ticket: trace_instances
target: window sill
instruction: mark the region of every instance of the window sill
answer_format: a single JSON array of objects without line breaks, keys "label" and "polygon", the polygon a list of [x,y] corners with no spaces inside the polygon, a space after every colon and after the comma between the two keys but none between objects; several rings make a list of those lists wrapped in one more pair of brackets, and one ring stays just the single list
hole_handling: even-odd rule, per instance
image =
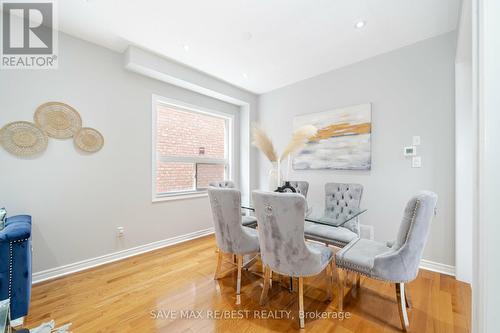
[{"label": "window sill", "polygon": [[157,197],[153,197],[152,200],[153,203],[158,202],[170,201],[197,198],[208,197],[208,192],[206,191],[202,191],[204,192],[197,192],[181,193],[162,196]]}]

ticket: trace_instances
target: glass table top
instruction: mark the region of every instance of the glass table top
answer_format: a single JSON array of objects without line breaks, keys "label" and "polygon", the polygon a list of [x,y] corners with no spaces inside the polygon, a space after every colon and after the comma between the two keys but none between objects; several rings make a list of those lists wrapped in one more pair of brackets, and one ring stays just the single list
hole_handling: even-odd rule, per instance
[{"label": "glass table top", "polygon": [[0,301],[0,333],[9,332],[9,326],[10,326],[8,321],[9,319],[9,301],[8,299],[6,300]]},{"label": "glass table top", "polygon": [[[327,215],[324,211],[317,208],[314,206],[308,209],[305,217],[305,221],[320,224],[326,225],[334,227],[339,227],[361,215],[367,211],[367,209],[359,208],[352,208],[346,207],[342,209],[338,212],[333,212]],[[252,204],[242,204],[241,208],[246,210],[255,211],[255,209]]]}]

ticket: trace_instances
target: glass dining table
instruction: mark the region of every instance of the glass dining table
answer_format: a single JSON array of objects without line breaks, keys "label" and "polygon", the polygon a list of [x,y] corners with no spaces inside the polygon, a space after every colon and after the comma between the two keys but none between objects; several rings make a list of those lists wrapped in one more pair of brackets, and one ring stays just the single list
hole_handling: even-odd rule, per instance
[{"label": "glass dining table", "polygon": [[9,308],[10,310],[9,299],[0,301],[0,333],[9,333],[11,332],[9,320]]},{"label": "glass dining table", "polygon": [[[325,225],[332,227],[342,227],[346,223],[365,213],[368,209],[358,208],[351,208],[347,207],[343,208],[340,212],[327,215],[324,210],[317,207],[313,205],[307,209],[304,220],[307,222],[310,222],[318,224]],[[241,204],[241,208],[244,210],[253,211],[254,213],[255,209],[252,204]],[[290,277],[289,288],[291,292],[293,285],[292,278]]]},{"label": "glass dining table", "polygon": [[[311,206],[307,211],[304,220],[308,222],[325,225],[333,227],[342,227],[346,223],[358,217],[367,211],[367,209],[359,208],[351,208],[347,207],[343,208],[340,212],[336,212],[328,215],[321,209],[315,207],[317,206]],[[254,205],[250,204],[242,204],[241,207],[242,209],[250,211],[255,211]]]}]

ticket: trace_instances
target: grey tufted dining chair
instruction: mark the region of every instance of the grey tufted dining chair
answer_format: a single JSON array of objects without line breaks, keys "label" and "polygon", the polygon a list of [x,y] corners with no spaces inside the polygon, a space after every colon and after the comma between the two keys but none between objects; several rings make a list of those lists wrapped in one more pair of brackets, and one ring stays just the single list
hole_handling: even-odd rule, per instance
[{"label": "grey tufted dining chair", "polygon": [[[363,192],[363,186],[359,184],[333,183],[327,183],[325,186],[325,208],[324,215],[329,218],[336,219],[344,215],[350,214],[350,209],[359,208]],[[360,236],[359,221],[358,217],[354,219],[348,222],[341,227],[335,227],[308,222],[305,223],[305,234],[307,238],[327,244],[339,247],[343,247]]]},{"label": "grey tufted dining chair", "polygon": [[221,181],[213,181],[209,183],[210,188],[211,187],[224,188],[235,188],[235,185],[233,181],[229,180],[225,180]]},{"label": "grey tufted dining chair", "polygon": [[309,183],[306,181],[289,181],[290,185],[290,186],[294,187],[297,191],[297,193],[299,193],[303,195],[303,196],[307,198],[308,191],[309,187]]},{"label": "grey tufted dining chair", "polygon": [[[409,304],[405,292],[405,283],[414,280],[417,276],[422,255],[428,236],[430,223],[434,215],[437,199],[437,194],[427,191],[421,191],[409,200],[403,214],[396,241],[391,243],[381,242],[365,239],[358,239],[340,250],[336,255],[336,261],[337,267],[346,270],[353,271],[374,279],[395,283],[396,295],[401,323],[404,331],[408,331],[409,323],[406,308]],[[342,306],[344,291],[343,274],[340,274],[341,278],[340,284],[339,309],[342,310]]]},{"label": "grey tufted dining chair", "polygon": [[241,205],[241,195],[240,191],[230,188],[220,188],[210,187],[208,191],[214,223],[215,235],[218,249],[217,254],[217,265],[215,275],[215,279],[220,278],[223,258],[223,253],[228,253],[236,256],[237,262],[237,284],[236,288],[237,300],[239,304],[239,297],[241,289],[241,276],[243,264],[243,255],[259,253],[259,241],[257,231],[242,225],[240,209]]},{"label": "grey tufted dining chair", "polygon": [[[229,180],[224,180],[222,181],[214,181],[209,183],[209,187],[222,188],[235,188],[235,185],[233,181]],[[242,225],[250,227],[253,227],[257,225],[257,220],[255,216],[247,215],[242,215]]]},{"label": "grey tufted dining chair", "polygon": [[332,294],[332,272],[333,254],[329,248],[320,244],[306,243],[304,236],[304,216],[306,204],[304,196],[297,193],[282,193],[255,191],[252,194],[258,221],[258,228],[262,262],[264,266],[264,286],[261,297],[261,304],[265,303],[273,271],[285,276],[297,277],[299,282],[299,322],[300,328],[304,328],[303,281],[304,277],[317,275],[326,268],[329,282],[327,292],[330,299]]}]

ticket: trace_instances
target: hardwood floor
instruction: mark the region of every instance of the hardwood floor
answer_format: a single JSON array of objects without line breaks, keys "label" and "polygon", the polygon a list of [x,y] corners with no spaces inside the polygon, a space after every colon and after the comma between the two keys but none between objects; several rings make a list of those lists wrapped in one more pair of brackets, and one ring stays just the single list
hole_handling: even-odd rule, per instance
[{"label": "hardwood floor", "polygon": [[[268,302],[263,308],[259,304],[262,279],[252,272],[244,272],[242,278],[241,305],[236,305],[235,286],[236,272],[229,273],[226,277],[217,281],[213,279],[216,264],[215,243],[212,235],[127,259],[58,279],[35,285],[33,289],[30,313],[24,324],[29,328],[54,318],[59,325],[72,321],[72,332],[221,332],[278,332],[299,331],[297,318],[298,312],[297,293],[291,293],[278,283],[273,283]],[[457,281],[452,277],[437,273],[421,270],[418,278],[406,286],[413,304],[409,312],[410,332],[470,332],[471,294],[469,285]],[[304,332],[400,332],[400,326],[393,285],[369,279],[362,278],[360,290],[356,297],[349,297],[344,306],[345,314],[349,313],[352,317],[343,319],[330,319],[306,318]],[[326,278],[324,272],[321,276],[304,279],[304,306],[307,313],[323,312],[330,317],[336,315],[336,293],[331,303],[326,302]],[[235,319],[213,319],[232,313]],[[257,263],[249,271],[262,271]],[[227,263],[223,267],[230,268],[231,264]],[[195,310],[192,312],[180,312],[184,310]]]}]

